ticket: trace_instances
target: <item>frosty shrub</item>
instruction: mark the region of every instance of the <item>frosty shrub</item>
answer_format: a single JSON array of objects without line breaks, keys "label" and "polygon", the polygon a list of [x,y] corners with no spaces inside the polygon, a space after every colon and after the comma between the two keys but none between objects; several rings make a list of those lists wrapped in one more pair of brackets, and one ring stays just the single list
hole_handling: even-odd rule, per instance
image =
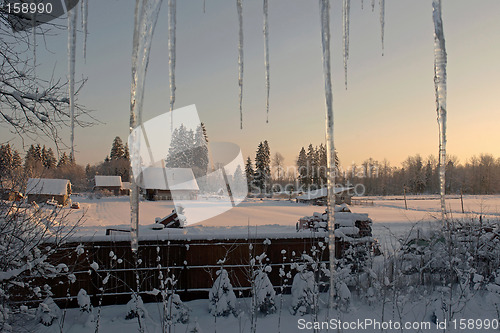
[{"label": "frosty shrub", "polygon": [[82,289],[81,288],[77,296],[78,305],[79,305],[81,313],[82,312],[89,313],[92,311],[92,307],[91,303],[90,298],[87,293],[86,290]]},{"label": "frosty shrub", "polygon": [[36,313],[36,320],[46,326],[51,326],[56,319],[61,318],[62,313],[60,309],[51,297],[47,297],[42,303],[40,303]]},{"label": "frosty shrub", "polygon": [[[66,222],[66,218],[69,213],[63,213],[62,208],[21,204],[14,202],[0,201],[0,249],[1,253],[0,260],[0,302],[3,308],[3,313],[7,314],[12,308],[17,308],[14,302],[21,294],[24,301],[35,298],[40,299],[51,295],[50,289],[43,280],[54,278],[67,275],[69,280],[68,267],[64,264],[57,265],[54,261],[49,262],[48,258],[53,255],[72,233],[79,222],[70,225]],[[49,311],[53,305],[47,301],[42,304],[39,310],[41,320],[45,323],[49,323],[56,317],[49,319],[54,312]],[[0,318],[0,332],[5,325],[9,325],[7,316],[3,315]]]},{"label": "frosty shrub", "polygon": [[95,321],[94,315],[93,312],[93,307],[92,307],[90,298],[87,293],[85,289],[80,289],[80,290],[77,296],[77,299],[80,310],[80,321],[84,326],[91,327],[93,322]]},{"label": "frosty shrub", "polygon": [[147,315],[147,311],[144,306],[142,299],[139,295],[134,294],[131,296],[131,300],[127,303],[127,313],[125,317],[128,320],[140,317],[141,318],[145,318]]},{"label": "frosty shrub", "polygon": [[265,314],[265,315],[274,313],[276,311],[275,298],[276,293],[266,271],[259,271],[255,279],[256,291],[255,289],[256,297],[256,307],[260,313]]},{"label": "frosty shrub", "polygon": [[489,282],[486,286],[486,288],[488,292],[486,297],[486,301],[492,306],[496,309],[497,316],[500,320],[500,269],[495,272],[491,282]]},{"label": "frosty shrub", "polygon": [[315,310],[316,298],[318,294],[318,289],[317,284],[315,281],[315,276],[313,271],[303,270],[305,271],[300,271],[295,275],[293,280],[291,294],[292,292],[292,303],[290,309],[291,314],[295,315],[297,314],[302,315],[311,313]]},{"label": "frosty shrub", "polygon": [[231,313],[235,315],[236,313],[236,297],[233,290],[228,274],[226,270],[223,268],[217,271],[217,278],[214,283],[209,293],[209,311],[212,315],[217,317],[222,316],[227,316]]},{"label": "frosty shrub", "polygon": [[186,324],[189,320],[189,314],[190,310],[188,306],[183,303],[180,298],[178,294],[173,294],[168,297],[167,303],[167,318],[173,323],[181,323]]}]

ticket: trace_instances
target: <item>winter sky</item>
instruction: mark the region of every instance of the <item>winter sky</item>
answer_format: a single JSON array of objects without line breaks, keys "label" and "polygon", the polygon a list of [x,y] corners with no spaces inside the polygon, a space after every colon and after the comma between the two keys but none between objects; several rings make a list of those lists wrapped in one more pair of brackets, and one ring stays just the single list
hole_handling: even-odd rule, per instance
[{"label": "winter sky", "polygon": [[[177,0],[177,27],[176,108],[196,103],[201,120],[206,123],[210,141],[231,141],[241,146],[244,156],[254,156],[258,142],[268,139],[272,153],[278,151],[284,155],[286,165],[294,165],[300,147],[324,142],[325,115],[318,0],[269,0],[271,90],[269,123],[266,123],[265,100],[264,46],[262,30],[262,0],[243,0],[244,28],[244,54],[243,131],[239,127],[238,94],[238,34],[236,0],[206,0],[206,13],[203,13],[203,0]],[[385,0],[385,49],[382,57],[378,0],[373,13],[370,0],[364,0],[363,11],[360,0],[351,0],[350,39],[348,89],[344,87],[342,44],[342,0],[332,0],[331,21],[335,127],[335,141],[342,165],[360,162],[369,157],[379,160],[386,158],[393,164],[400,164],[409,154],[437,155],[438,140],[433,79],[433,38],[432,1]],[[500,93],[500,43],[500,0],[443,0],[443,15],[448,61],[448,150],[462,161],[475,154],[490,153],[500,157]],[[80,103],[95,111],[94,116],[104,123],[90,128],[76,130],[77,163],[94,163],[102,160],[108,154],[113,138],[118,135],[125,140],[128,132],[134,2],[130,1],[107,0],[99,1],[89,0],[87,60],[82,57],[83,34],[78,35],[77,77],[89,77],[79,99]],[[168,111],[169,91],[168,80],[167,19],[168,5],[164,0],[154,37],[146,85],[144,121]],[[47,40],[49,53],[42,44],[38,48],[39,74],[49,75],[56,64],[56,74],[65,76],[67,68],[66,50],[67,36],[64,32]],[[0,142],[12,137],[3,129]]]}]

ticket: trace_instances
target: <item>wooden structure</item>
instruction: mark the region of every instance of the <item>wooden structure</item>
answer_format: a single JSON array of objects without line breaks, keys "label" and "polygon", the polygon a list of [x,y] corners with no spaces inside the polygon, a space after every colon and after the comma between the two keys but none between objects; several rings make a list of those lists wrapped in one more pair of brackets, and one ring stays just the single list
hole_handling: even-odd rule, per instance
[{"label": "wooden structure", "polygon": [[130,183],[122,182],[121,176],[97,175],[95,177],[95,182],[94,191],[106,190],[112,192],[115,196],[122,195],[128,195],[130,191]]},{"label": "wooden structure", "polygon": [[[295,198],[297,202],[310,204],[317,205],[326,205],[327,197],[327,188],[320,188],[322,189],[311,190],[304,194]],[[353,188],[349,187],[335,187],[335,205],[345,204],[351,205],[351,200],[353,193]]]},{"label": "wooden structure", "polygon": [[142,174],[142,180],[139,185],[143,191],[145,199],[150,200],[174,200],[172,199],[185,200],[196,199],[199,191],[199,188],[193,173],[191,169],[185,168],[169,168],[151,167],[144,170]]},{"label": "wooden structure", "polygon": [[[161,270],[164,277],[176,275],[176,292],[185,300],[209,297],[208,293],[216,277],[216,273],[221,267],[220,260],[225,259],[223,266],[228,272],[232,284],[237,294],[247,295],[250,288],[248,279],[250,258],[266,253],[271,270],[269,277],[274,287],[278,290],[283,285],[288,292],[292,282],[292,277],[286,283],[279,275],[280,267],[293,275],[297,272],[291,268],[294,263],[301,262],[303,253],[313,256],[311,250],[313,246],[320,248],[319,244],[325,241],[326,232],[310,233],[290,233],[269,239],[261,236],[249,239],[242,235],[209,239],[182,234],[183,229],[173,230],[180,232],[168,239],[146,239],[140,241],[138,256],[141,260],[137,265],[130,247],[129,236],[102,236],[93,242],[91,237],[64,244],[49,260],[56,265],[65,264],[70,270],[58,277],[44,279],[38,283],[50,285],[53,298],[62,306],[77,306],[76,297],[81,289],[85,289],[96,306],[102,296],[103,304],[122,304],[128,302],[133,291],[137,290],[135,268],[139,275],[139,290],[144,301],[159,301],[152,291],[160,289],[159,274]],[[328,263],[328,248],[316,255],[316,260]],[[19,295],[21,301],[29,302],[25,296]],[[109,275],[105,284],[103,281]]]},{"label": "wooden structure", "polygon": [[59,204],[63,206],[69,204],[69,198],[71,194],[71,184],[69,180],[65,179],[58,179],[36,178],[29,178],[27,183],[26,190],[26,194],[29,202],[45,203],[45,202],[54,200]]}]

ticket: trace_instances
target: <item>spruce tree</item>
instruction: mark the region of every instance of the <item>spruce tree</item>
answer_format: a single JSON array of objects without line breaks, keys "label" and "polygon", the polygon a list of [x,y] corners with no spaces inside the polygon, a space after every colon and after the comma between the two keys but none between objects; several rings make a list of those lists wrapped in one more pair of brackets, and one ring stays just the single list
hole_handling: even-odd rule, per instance
[{"label": "spruce tree", "polygon": [[173,130],[168,156],[166,158],[166,166],[172,168],[190,168],[193,166],[194,158],[194,133],[192,130],[188,130],[182,123],[181,126]]},{"label": "spruce tree", "polygon": [[112,144],[110,155],[109,155],[111,160],[117,160],[125,157],[125,147],[120,137],[116,136]]},{"label": "spruce tree", "polygon": [[206,130],[204,129],[204,125],[202,122],[201,126],[198,126],[194,135],[194,140],[193,157],[193,164],[192,166],[194,175],[198,178],[203,176],[207,174],[208,164],[209,164],[208,145],[208,140],[206,134]]},{"label": "spruce tree", "polygon": [[305,150],[303,146],[299,153],[298,160],[297,158],[298,176],[299,184],[303,187],[307,188],[310,184],[310,180],[308,172],[309,171],[308,164],[307,155]]},{"label": "spruce tree", "polygon": [[57,160],[51,147],[47,149],[46,150],[45,145],[42,149],[42,162],[43,166],[47,169],[52,169],[56,167],[57,161]]},{"label": "spruce tree", "polygon": [[263,142],[260,142],[256,153],[255,166],[255,171],[254,182],[257,187],[263,192],[267,193],[270,177],[270,151],[269,146],[267,140]]},{"label": "spruce tree", "polygon": [[255,172],[254,170],[252,161],[250,157],[248,157],[245,166],[245,171],[247,180],[248,192],[251,192],[252,190],[252,186],[254,179]]}]

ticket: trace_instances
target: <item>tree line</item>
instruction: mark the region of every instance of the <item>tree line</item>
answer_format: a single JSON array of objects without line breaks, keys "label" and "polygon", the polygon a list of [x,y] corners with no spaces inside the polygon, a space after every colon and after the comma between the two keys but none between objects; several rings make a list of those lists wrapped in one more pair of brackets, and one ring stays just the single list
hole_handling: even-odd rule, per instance
[{"label": "tree line", "polygon": [[[367,195],[385,195],[409,193],[416,194],[439,194],[439,174],[438,159],[432,155],[424,159],[420,154],[408,157],[399,167],[392,166],[387,160],[380,162],[371,158],[366,160],[360,165],[353,165],[341,174],[343,181],[348,181],[353,184],[364,184]],[[447,194],[491,194],[500,193],[500,158],[496,158],[490,154],[483,154],[472,157],[461,163],[457,157],[452,155],[447,156],[445,185]]]}]

